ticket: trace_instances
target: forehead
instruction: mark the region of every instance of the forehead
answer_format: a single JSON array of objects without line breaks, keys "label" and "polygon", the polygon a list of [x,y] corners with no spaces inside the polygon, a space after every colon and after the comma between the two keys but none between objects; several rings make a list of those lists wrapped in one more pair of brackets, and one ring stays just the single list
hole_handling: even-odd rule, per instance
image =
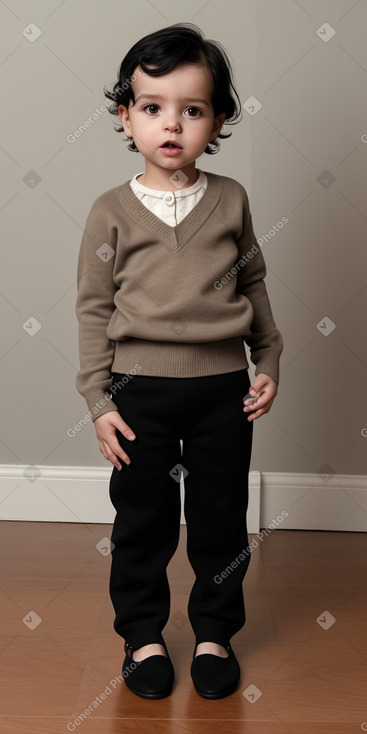
[{"label": "forehead", "polygon": [[163,97],[173,97],[178,98],[191,96],[200,97],[210,102],[214,86],[212,75],[208,66],[190,63],[182,63],[168,73],[160,76],[152,76],[144,72],[138,65],[132,74],[137,77],[132,84],[135,100],[139,95],[159,94]]}]

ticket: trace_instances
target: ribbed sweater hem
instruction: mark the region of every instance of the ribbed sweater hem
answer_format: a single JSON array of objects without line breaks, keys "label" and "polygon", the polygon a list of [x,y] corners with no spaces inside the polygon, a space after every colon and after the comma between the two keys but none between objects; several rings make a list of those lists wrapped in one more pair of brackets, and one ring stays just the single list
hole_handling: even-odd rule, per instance
[{"label": "ribbed sweater hem", "polygon": [[132,338],[116,342],[114,360],[110,372],[123,373],[129,373],[132,369],[134,374],[150,376],[173,377],[182,378],[204,376],[230,372],[248,368],[249,366],[242,337],[238,336],[229,339],[212,342],[199,343],[165,342]]}]

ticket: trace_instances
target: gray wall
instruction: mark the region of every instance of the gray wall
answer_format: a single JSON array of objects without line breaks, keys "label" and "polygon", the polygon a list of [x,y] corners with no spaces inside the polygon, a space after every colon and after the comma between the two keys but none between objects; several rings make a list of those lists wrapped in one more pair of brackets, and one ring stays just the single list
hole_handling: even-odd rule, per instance
[{"label": "gray wall", "polygon": [[[72,439],[65,432],[86,414],[86,404],[74,387],[78,364],[77,327],[75,312],[77,258],[84,222],[94,198],[145,169],[142,156],[129,152],[107,111],[73,144],[66,140],[105,100],[102,85],[114,82],[118,66],[129,47],[141,36],[177,21],[191,21],[225,46],[233,63],[241,102],[254,95],[263,105],[255,115],[245,114],[216,156],[202,155],[197,167],[238,179],[249,193],[256,237],[270,236],[262,248],[268,268],[267,285],[275,319],[284,337],[279,393],[270,413],[255,422],[252,468],[261,471],[366,474],[367,437],[366,384],[366,180],[367,130],[366,97],[367,49],[365,39],[367,4],[361,0],[225,0],[189,0],[179,6],[169,0],[148,0],[78,3],[22,0],[15,5],[0,3],[2,108],[0,221],[2,232],[1,302],[3,331],[0,356],[2,393],[1,464],[110,466],[101,455],[91,422]],[[284,216],[290,221],[277,233],[272,227]],[[325,21],[337,31],[331,39],[324,31]],[[23,32],[33,22],[42,33],[35,41],[35,29]],[[336,325],[327,336],[325,316]]]}]

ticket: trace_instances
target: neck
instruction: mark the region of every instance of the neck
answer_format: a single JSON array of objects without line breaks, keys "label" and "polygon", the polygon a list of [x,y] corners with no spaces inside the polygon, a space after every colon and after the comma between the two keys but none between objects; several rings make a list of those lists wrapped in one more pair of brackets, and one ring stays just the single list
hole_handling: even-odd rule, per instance
[{"label": "neck", "polygon": [[151,171],[147,165],[145,172],[136,179],[143,185],[156,190],[169,191],[175,191],[187,188],[195,184],[199,177],[199,172],[195,167],[195,163],[191,166],[170,170],[160,169]]}]

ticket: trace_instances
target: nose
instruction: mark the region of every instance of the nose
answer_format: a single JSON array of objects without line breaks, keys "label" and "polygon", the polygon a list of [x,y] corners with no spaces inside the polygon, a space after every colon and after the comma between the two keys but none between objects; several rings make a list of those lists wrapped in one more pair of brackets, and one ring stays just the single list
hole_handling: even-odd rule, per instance
[{"label": "nose", "polygon": [[167,111],[167,113],[164,117],[163,122],[163,129],[178,132],[181,130],[181,124],[179,120],[178,121],[178,116],[177,112],[173,111]]}]

